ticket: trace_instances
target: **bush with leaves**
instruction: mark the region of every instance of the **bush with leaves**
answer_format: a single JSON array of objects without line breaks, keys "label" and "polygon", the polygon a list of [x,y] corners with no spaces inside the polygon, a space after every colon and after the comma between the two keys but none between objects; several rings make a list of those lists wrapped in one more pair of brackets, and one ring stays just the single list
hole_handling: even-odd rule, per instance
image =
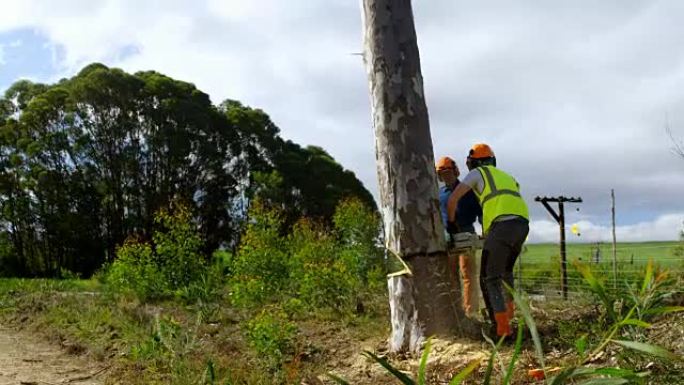
[{"label": "bush with leaves", "polygon": [[344,254],[349,254],[348,258],[354,259],[354,263],[357,275],[366,282],[372,271],[383,268],[383,258],[384,254],[380,238],[381,223],[377,212],[370,210],[363,202],[356,198],[348,198],[339,203],[333,217],[334,227],[340,239]]},{"label": "bush with leaves", "polygon": [[276,209],[269,208],[259,200],[253,200],[249,212],[249,220],[239,248],[231,262],[231,276],[229,281],[233,303],[240,306],[249,306],[261,304],[271,299],[287,287],[289,275],[288,260],[286,241],[280,233],[283,222],[282,213]]},{"label": "bush with leaves", "polygon": [[171,210],[160,210],[155,217],[155,222],[161,229],[154,232],[153,239],[157,263],[170,287],[176,289],[186,286],[200,277],[205,271],[205,259],[201,252],[203,244],[200,236],[192,219],[192,215],[187,205],[173,203]]},{"label": "bush with leaves", "polygon": [[265,309],[246,324],[245,328],[245,332],[249,345],[260,357],[267,366],[272,369],[276,369],[280,368],[286,357],[294,352],[294,347],[297,328],[295,324],[288,320],[287,315],[281,311],[274,311],[271,309]]},{"label": "bush with leaves", "polygon": [[143,300],[165,297],[184,289],[206,275],[207,271],[203,256],[201,252],[202,244],[201,238],[195,228],[188,208],[181,204],[174,204],[171,210],[160,210],[155,217],[155,222],[160,228],[153,233],[153,243],[144,242],[136,239],[128,239],[117,251],[117,258],[108,269],[106,280],[114,291],[131,292]]},{"label": "bush with leaves", "polygon": [[308,219],[302,219],[292,226],[289,235],[283,234],[284,218],[280,209],[270,207],[258,199],[253,201],[249,213],[249,221],[238,251],[231,261],[230,289],[233,303],[240,306],[253,306],[271,302],[285,301],[293,297],[300,299],[309,309],[327,308],[339,312],[349,311],[355,305],[362,288],[369,282],[368,276],[378,281],[382,268],[382,255],[377,246],[377,218],[358,201],[344,201],[337,210],[335,229],[327,228],[324,224]]},{"label": "bush with leaves", "polygon": [[294,228],[289,240],[291,250],[290,279],[293,289],[305,303],[314,308],[329,308],[341,313],[351,308],[356,301],[356,294],[362,286],[361,277],[359,273],[359,260],[356,255],[348,252],[339,244],[335,238],[320,225],[307,220],[301,220]]},{"label": "bush with leaves", "polygon": [[156,263],[156,259],[152,247],[147,243],[131,238],[126,241],[117,251],[117,258],[107,270],[105,281],[114,292],[130,293],[135,295],[143,301],[161,297],[167,295],[169,291],[169,287]]}]

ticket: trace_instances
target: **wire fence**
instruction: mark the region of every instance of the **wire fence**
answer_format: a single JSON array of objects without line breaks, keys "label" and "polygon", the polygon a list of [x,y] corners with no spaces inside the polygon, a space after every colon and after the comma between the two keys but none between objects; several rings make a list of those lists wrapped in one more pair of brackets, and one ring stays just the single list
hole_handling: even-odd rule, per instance
[{"label": "wire fence", "polygon": [[562,268],[558,252],[554,253],[553,249],[549,248],[541,251],[529,249],[520,256],[514,270],[517,288],[526,292],[538,300],[578,299],[590,296],[589,285],[575,267],[576,262],[590,266],[592,274],[603,283],[608,292],[624,293],[626,287],[634,287],[642,282],[648,261],[652,259],[659,271],[664,272],[669,278],[684,282],[684,246],[670,243],[665,245],[660,244],[646,245],[618,245],[616,251],[618,256],[615,270],[613,266],[612,246],[608,245],[574,245],[575,250],[568,253],[566,268],[567,274],[566,299],[562,289]]}]

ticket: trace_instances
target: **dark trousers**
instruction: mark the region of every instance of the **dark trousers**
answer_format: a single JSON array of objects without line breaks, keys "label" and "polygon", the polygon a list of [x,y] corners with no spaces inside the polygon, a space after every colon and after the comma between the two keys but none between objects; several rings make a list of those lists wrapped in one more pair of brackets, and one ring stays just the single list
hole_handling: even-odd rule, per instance
[{"label": "dark trousers", "polygon": [[502,284],[504,282],[513,289],[514,281],[513,268],[522,248],[524,242],[529,232],[529,222],[523,218],[496,222],[492,224],[485,239],[483,247],[480,277],[480,285],[491,322],[496,324],[494,314],[506,311],[506,302],[510,301],[511,297]]}]

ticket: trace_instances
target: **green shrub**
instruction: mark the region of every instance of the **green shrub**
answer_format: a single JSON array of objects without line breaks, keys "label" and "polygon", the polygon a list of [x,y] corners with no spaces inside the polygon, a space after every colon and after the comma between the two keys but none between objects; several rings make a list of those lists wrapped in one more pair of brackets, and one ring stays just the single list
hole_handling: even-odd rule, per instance
[{"label": "green shrub", "polygon": [[354,308],[365,287],[369,287],[369,277],[372,271],[373,280],[382,280],[382,252],[378,245],[378,221],[376,216],[356,200],[348,200],[341,203],[335,216],[335,229],[330,228],[311,219],[301,219],[293,225],[289,235],[283,235],[284,217],[279,210],[269,208],[257,199],[252,204],[249,214],[249,221],[238,251],[231,260],[230,271],[231,302],[239,306],[254,306],[270,302],[285,301],[293,297],[298,298],[308,310],[317,309],[331,309],[339,313],[348,312]]},{"label": "green shrub", "polygon": [[172,365],[195,351],[199,346],[197,332],[199,321],[192,327],[184,327],[177,321],[171,317],[157,315],[155,318],[154,328],[151,334],[137,344],[131,347],[131,359],[157,365]]},{"label": "green shrub", "polygon": [[208,271],[201,252],[202,242],[200,236],[194,228],[189,210],[185,206],[175,203],[171,211],[163,210],[157,213],[155,221],[160,228],[153,235],[153,244],[143,242],[134,238],[128,239],[117,251],[117,257],[106,272],[106,281],[114,292],[127,292],[132,293],[142,300],[147,300],[165,297],[181,291],[187,291],[192,282],[197,282],[204,276],[206,281]]},{"label": "green shrub", "polygon": [[378,214],[367,207],[358,198],[350,198],[340,202],[333,217],[334,228],[340,239],[341,247],[355,259],[354,264],[356,273],[362,280],[367,281],[369,272],[383,266],[384,249],[380,237],[381,222]]},{"label": "green shrub", "polygon": [[269,368],[276,369],[280,368],[285,358],[294,353],[295,340],[297,329],[296,325],[288,320],[286,315],[281,311],[274,311],[264,310],[246,324],[245,330],[247,339],[250,346],[262,359]]},{"label": "green shrub", "polygon": [[283,304],[283,309],[290,319],[297,319],[302,317],[306,314],[307,306],[300,298],[288,298]]},{"label": "green shrub", "polygon": [[341,312],[352,307],[356,300],[356,294],[361,286],[361,277],[359,273],[359,259],[354,251],[343,248],[321,225],[302,219],[295,227],[290,238],[291,256],[291,282],[300,298],[309,306],[313,308],[328,308]]},{"label": "green shrub", "polygon": [[201,252],[202,242],[193,222],[191,213],[187,206],[180,204],[174,204],[171,210],[160,210],[155,217],[155,223],[162,228],[154,232],[153,239],[155,250],[156,262],[169,286],[173,289],[184,287],[196,280],[205,272],[204,258]]},{"label": "green shrub", "polygon": [[163,276],[156,263],[154,253],[150,245],[134,239],[128,239],[117,251],[117,259],[112,263],[107,272],[106,281],[109,287],[115,292],[128,293],[134,294],[143,301],[164,296],[168,294],[169,288]]},{"label": "green shrub", "polygon": [[285,239],[279,234],[283,219],[280,212],[274,209],[269,209],[258,200],[254,200],[250,208],[248,224],[237,253],[232,260],[230,268],[232,274],[229,281],[230,285],[232,302],[239,306],[249,306],[263,303],[282,291],[288,284],[289,274]]}]

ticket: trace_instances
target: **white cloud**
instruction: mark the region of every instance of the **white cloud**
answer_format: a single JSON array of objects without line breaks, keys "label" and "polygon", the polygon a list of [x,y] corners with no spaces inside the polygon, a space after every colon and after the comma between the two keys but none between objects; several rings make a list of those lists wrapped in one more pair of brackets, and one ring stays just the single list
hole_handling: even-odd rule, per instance
[{"label": "white cloud", "polygon": [[[684,212],[672,214],[662,215],[651,221],[644,221],[629,225],[616,225],[616,239],[621,242],[662,241],[677,240],[684,229]],[[566,239],[570,242],[612,242],[612,227],[608,225],[601,225],[585,220],[566,223]],[[538,220],[530,222],[529,242],[533,243],[559,242],[559,227],[557,223],[549,220]],[[570,230],[573,223],[578,225],[580,236],[573,235]]]},{"label": "white cloud", "polygon": [[[581,195],[585,201],[581,209],[596,223],[603,223],[608,215],[606,200],[611,187],[616,189],[625,223],[634,223],[684,211],[684,200],[679,198],[684,190],[684,162],[668,153],[670,143],[664,129],[666,116],[675,132],[684,137],[684,52],[680,49],[684,42],[684,2],[666,1],[639,2],[578,0],[573,2],[504,1],[474,2],[437,0],[414,3],[425,85],[436,155],[451,154],[461,163],[468,146],[475,141],[490,141],[498,156],[500,166],[519,178],[536,222],[547,214],[530,200],[537,195]],[[195,84],[218,102],[227,97],[267,110],[284,134],[297,142],[321,144],[346,166],[352,168],[372,191],[376,191],[375,161],[366,76],[360,58],[349,54],[361,51],[361,23],[358,2],[345,0],[208,0],[191,2],[180,0],[64,0],[18,0],[4,2],[0,20],[0,32],[31,27],[44,34],[61,53],[53,80],[71,75],[88,62],[99,61],[131,71],[153,69]],[[641,227],[641,233],[659,237],[667,231],[652,233]],[[120,53],[134,47],[127,56]]]}]

